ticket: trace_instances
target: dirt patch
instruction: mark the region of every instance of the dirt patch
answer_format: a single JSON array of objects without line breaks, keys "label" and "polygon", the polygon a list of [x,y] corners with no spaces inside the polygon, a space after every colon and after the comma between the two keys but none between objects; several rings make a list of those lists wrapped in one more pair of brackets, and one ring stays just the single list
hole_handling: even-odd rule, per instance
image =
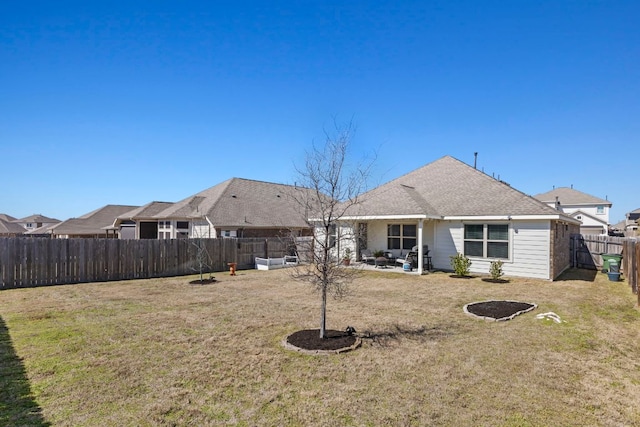
[{"label": "dirt patch", "polygon": [[473,316],[487,320],[501,321],[513,319],[516,316],[535,309],[538,305],[530,303],[514,301],[496,300],[498,301],[487,301],[470,303],[464,306],[464,312]]},{"label": "dirt patch", "polygon": [[320,333],[319,329],[299,330],[286,338],[284,343],[285,347],[291,349],[309,354],[334,354],[349,351],[359,347],[361,341],[359,337],[344,331],[330,330],[326,330],[326,338],[320,338]]}]

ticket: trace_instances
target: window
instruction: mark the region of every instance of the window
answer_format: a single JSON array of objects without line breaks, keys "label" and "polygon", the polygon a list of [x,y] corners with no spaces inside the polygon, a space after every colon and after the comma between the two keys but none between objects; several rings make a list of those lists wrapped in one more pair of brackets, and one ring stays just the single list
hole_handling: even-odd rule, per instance
[{"label": "window", "polygon": [[388,238],[387,249],[397,249],[410,250],[417,245],[417,226],[414,224],[390,224],[388,227]]},{"label": "window", "polygon": [[328,231],[329,235],[329,239],[328,243],[330,248],[332,248],[336,246],[337,241],[338,237],[337,233],[338,233],[337,225],[335,224],[331,224]]},{"label": "window", "polygon": [[221,232],[221,236],[225,238],[233,238],[237,237],[237,235],[236,230],[222,230]]},{"label": "window", "polygon": [[170,227],[170,221],[159,221],[158,224],[158,228],[161,229],[169,229]]},{"label": "window", "polygon": [[189,227],[189,222],[187,221],[177,221],[176,226],[177,229],[188,229]]},{"label": "window", "polygon": [[508,224],[465,224],[464,233],[464,254],[471,257],[509,259],[509,228]]},{"label": "window", "polygon": [[605,213],[605,209],[603,205],[598,205],[596,208],[596,213],[599,214],[603,214]]},{"label": "window", "polygon": [[483,257],[484,251],[484,225],[480,224],[469,224],[465,225],[464,240],[464,247],[465,255],[470,256]]}]

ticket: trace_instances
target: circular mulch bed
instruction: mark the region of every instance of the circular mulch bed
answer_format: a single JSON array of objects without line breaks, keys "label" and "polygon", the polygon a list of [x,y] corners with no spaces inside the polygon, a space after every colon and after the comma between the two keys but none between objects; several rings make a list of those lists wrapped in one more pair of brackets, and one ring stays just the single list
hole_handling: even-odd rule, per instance
[{"label": "circular mulch bed", "polygon": [[307,354],[336,354],[356,349],[361,343],[361,339],[355,335],[343,331],[331,330],[326,330],[326,338],[321,339],[319,329],[310,329],[308,330],[300,330],[290,335],[284,340],[283,344],[286,348],[298,351]]},{"label": "circular mulch bed", "polygon": [[217,282],[218,281],[214,278],[207,278],[209,279],[204,279],[202,280],[198,279],[190,281],[189,284],[197,284],[202,285],[209,284]]},{"label": "circular mulch bed", "polygon": [[470,303],[464,306],[464,312],[472,316],[486,320],[495,321],[501,321],[510,320],[519,315],[535,309],[538,305],[531,303],[513,301],[493,300],[491,301],[487,301]]}]

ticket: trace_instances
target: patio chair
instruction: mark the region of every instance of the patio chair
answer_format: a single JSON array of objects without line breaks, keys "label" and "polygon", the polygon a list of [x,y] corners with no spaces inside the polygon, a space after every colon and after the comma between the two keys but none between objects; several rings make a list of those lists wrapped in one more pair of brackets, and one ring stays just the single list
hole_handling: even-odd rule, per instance
[{"label": "patio chair", "polygon": [[[402,266],[406,262],[410,262],[414,267],[417,263],[418,251],[418,246],[413,246],[411,250],[403,257],[396,258],[396,263]],[[428,245],[423,245],[423,257],[426,262],[425,265],[429,270],[431,267],[431,259],[428,255],[430,251],[429,250]]]},{"label": "patio chair", "polygon": [[400,265],[402,267],[405,262],[408,262],[412,264],[412,267],[415,262],[417,258],[417,251],[411,251],[407,252],[405,256],[396,258],[396,263]]},{"label": "patio chair", "polygon": [[371,250],[367,249],[365,249],[361,251],[361,261],[368,264],[375,263],[375,259],[376,259],[373,255]]}]

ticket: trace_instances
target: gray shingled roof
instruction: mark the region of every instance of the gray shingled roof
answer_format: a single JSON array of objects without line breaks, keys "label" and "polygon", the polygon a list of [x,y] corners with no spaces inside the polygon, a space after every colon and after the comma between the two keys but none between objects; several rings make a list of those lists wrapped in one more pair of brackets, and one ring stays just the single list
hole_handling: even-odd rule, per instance
[{"label": "gray shingled roof", "polygon": [[14,222],[21,223],[57,223],[61,221],[59,220],[54,218],[50,218],[42,215],[40,214],[33,214],[33,215],[23,218],[15,220],[14,221]]},{"label": "gray shingled roof", "polygon": [[602,205],[613,206],[610,201],[596,197],[568,187],[559,187],[548,192],[539,194],[533,197],[545,203],[555,203],[557,196],[561,205]]},{"label": "gray shingled roof", "polygon": [[0,235],[7,234],[12,234],[10,235],[18,234],[22,234],[26,231],[25,228],[18,224],[2,218],[0,218]]},{"label": "gray shingled roof", "polygon": [[132,210],[118,216],[117,219],[124,220],[149,219],[153,218],[156,215],[172,206],[175,203],[169,202],[165,202],[153,201],[145,205]]},{"label": "gray shingled roof", "polygon": [[299,206],[291,196],[293,191],[301,191],[306,192],[310,190],[288,185],[238,178],[232,178],[219,184],[180,201],[154,216],[157,219],[181,218],[186,219],[207,217],[214,226],[247,227],[263,228],[276,227],[304,228],[308,226],[303,216],[299,212]]},{"label": "gray shingled roof", "polygon": [[5,220],[3,221],[11,222],[16,220],[16,218],[6,214],[0,214],[0,220]]},{"label": "gray shingled roof", "polygon": [[378,216],[397,216],[406,215],[424,216],[437,218],[449,216],[493,216],[516,215],[563,215],[556,210],[496,179],[450,156],[446,156],[380,186],[360,196],[362,202],[356,209],[352,209],[348,214],[355,215]]},{"label": "gray shingled roof", "polygon": [[112,225],[116,217],[136,208],[136,206],[124,205],[107,205],[103,207],[77,218],[72,218],[50,227],[49,231],[54,234],[61,235],[100,235],[105,233],[104,228]]}]

